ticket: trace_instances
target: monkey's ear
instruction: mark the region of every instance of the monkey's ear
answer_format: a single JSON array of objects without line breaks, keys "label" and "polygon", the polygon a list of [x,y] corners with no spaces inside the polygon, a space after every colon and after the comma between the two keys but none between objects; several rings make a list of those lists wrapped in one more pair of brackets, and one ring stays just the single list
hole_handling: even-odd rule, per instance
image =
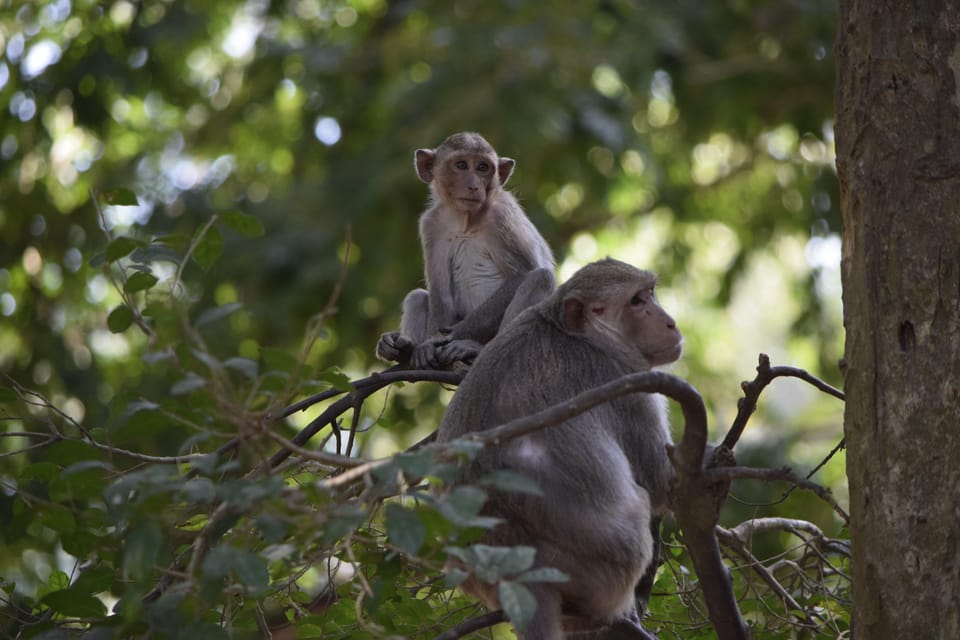
[{"label": "monkey's ear", "polygon": [[563,301],[563,316],[564,326],[569,330],[581,333],[584,331],[586,321],[586,312],[587,306],[584,301],[574,296],[568,296]]},{"label": "monkey's ear", "polygon": [[515,166],[515,162],[513,159],[506,157],[502,157],[498,159],[498,174],[501,186],[505,186]]},{"label": "monkey's ear", "polygon": [[415,153],[415,168],[418,176],[421,181],[428,184],[431,182],[434,176],[434,167],[436,155],[435,151],[430,149],[418,149]]}]

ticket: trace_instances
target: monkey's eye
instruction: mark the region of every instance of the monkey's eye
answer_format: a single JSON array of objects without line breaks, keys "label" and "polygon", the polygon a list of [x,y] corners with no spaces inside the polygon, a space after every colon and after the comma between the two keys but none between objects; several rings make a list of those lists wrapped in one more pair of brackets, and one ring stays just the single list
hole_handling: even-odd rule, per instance
[{"label": "monkey's eye", "polygon": [[643,299],[641,295],[638,293],[631,298],[630,303],[633,306],[637,306],[643,303]]},{"label": "monkey's eye", "polygon": [[481,162],[480,164],[479,162],[477,169],[481,172],[486,172],[488,171],[490,167],[487,163],[483,162]]},{"label": "monkey's eye", "polygon": [[468,164],[465,160],[460,160],[455,163],[456,168],[460,169],[461,170],[465,170],[468,168]]}]

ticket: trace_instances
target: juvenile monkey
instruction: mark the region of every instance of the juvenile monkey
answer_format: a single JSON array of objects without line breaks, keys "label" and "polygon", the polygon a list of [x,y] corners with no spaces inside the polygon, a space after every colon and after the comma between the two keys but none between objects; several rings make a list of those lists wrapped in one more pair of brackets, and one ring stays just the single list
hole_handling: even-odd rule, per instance
[{"label": "juvenile monkey", "polygon": [[[502,546],[527,545],[537,548],[536,566],[552,566],[569,575],[569,582],[528,584],[538,603],[533,621],[518,632],[523,640],[559,640],[566,633],[600,630],[614,623],[634,638],[653,638],[642,628],[634,599],[634,587],[653,563],[655,547],[650,524],[667,509],[667,495],[674,472],[665,452],[671,440],[662,396],[634,393],[592,409],[561,424],[483,450],[464,471],[460,482],[475,482],[495,470],[507,469],[527,476],[537,482],[542,495],[491,490],[484,512],[505,521],[486,533],[483,543]],[[482,350],[455,394],[438,429],[438,441],[444,442],[487,429],[536,412],[619,377],[675,361],[681,353],[682,338],[673,319],[656,303],[654,274],[608,258],[580,269],[546,300],[521,314]],[[500,608],[496,587],[471,576],[461,587],[493,609]]]},{"label": "juvenile monkey", "polygon": [[436,149],[418,149],[415,154],[415,169],[420,180],[430,185],[431,199],[427,209],[420,218],[419,227],[425,266],[426,289],[414,289],[404,299],[400,332],[383,333],[377,346],[377,355],[384,360],[404,362],[415,368],[443,368],[458,360],[468,360],[519,312],[546,297],[555,288],[554,259],[548,245],[525,214],[514,196],[503,188],[516,165],[512,158],[498,157],[492,146],[478,133],[458,133],[450,136]]}]

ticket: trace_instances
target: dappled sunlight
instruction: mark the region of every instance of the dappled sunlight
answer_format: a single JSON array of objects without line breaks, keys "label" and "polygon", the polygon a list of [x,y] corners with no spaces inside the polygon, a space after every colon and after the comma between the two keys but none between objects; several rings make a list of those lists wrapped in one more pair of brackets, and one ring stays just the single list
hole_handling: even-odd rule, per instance
[{"label": "dappled sunlight", "polygon": [[[762,351],[777,364],[798,366],[837,384],[842,350],[839,213],[832,114],[835,11],[831,3],[654,4],[345,0],[223,0],[212,2],[14,2],[0,22],[0,211],[0,375],[0,453],[0,535],[0,575],[16,580],[24,611],[83,630],[101,621],[158,638],[255,632],[265,611],[295,617],[311,606],[300,586],[313,594],[332,578],[340,599],[303,624],[312,635],[333,638],[440,635],[476,612],[440,578],[445,546],[454,545],[481,503],[448,504],[424,488],[451,471],[414,457],[408,467],[358,476],[345,495],[328,482],[345,482],[339,454],[362,460],[389,457],[430,435],[456,391],[449,379],[390,384],[353,406],[350,384],[389,368],[374,355],[380,333],[397,329],[405,293],[425,284],[417,220],[431,196],[413,169],[413,154],[457,131],[478,131],[516,165],[507,185],[555,254],[558,280],[607,255],[658,274],[657,299],[676,320],[685,340],[682,359],[665,368],[700,390],[708,409],[712,440],[722,436]],[[796,380],[780,380],[766,390],[736,452],[742,464],[810,469],[841,438],[842,405]],[[678,547],[659,579],[652,609],[661,637],[707,630]],[[776,505],[781,486],[751,482],[735,492],[725,508],[724,518],[793,514],[838,532],[834,512],[804,495]],[[338,414],[289,461],[258,478],[263,462],[342,397],[351,413]],[[750,618],[788,634],[797,614],[764,592]],[[845,498],[842,455],[814,478]],[[833,607],[843,629],[845,612],[831,596],[810,594],[802,608]],[[259,511],[220,528],[215,512],[222,506]],[[150,595],[161,571],[188,599]],[[324,392],[333,396],[276,421],[283,407]],[[756,589],[738,566],[738,592]],[[782,539],[769,544],[769,558],[788,552]],[[0,620],[9,595],[0,584]]]}]

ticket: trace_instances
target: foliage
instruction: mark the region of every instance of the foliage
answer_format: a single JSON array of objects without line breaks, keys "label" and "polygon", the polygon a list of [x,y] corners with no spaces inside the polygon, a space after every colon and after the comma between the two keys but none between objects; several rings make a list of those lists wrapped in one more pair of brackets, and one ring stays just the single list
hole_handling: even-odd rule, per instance
[{"label": "foliage", "polygon": [[[349,427],[341,426],[339,413],[318,419],[324,447],[314,452],[293,446],[275,430],[276,419],[295,396],[311,396],[297,408],[359,388],[338,371],[310,365],[305,360],[319,334],[308,336],[299,357],[266,350],[258,360],[213,354],[204,337],[243,309],[239,303],[201,309],[189,304],[202,297],[185,273],[191,261],[206,272],[217,262],[202,251],[218,224],[257,237],[262,231],[252,218],[234,213],[213,217],[189,239],[112,236],[95,259],[122,300],[107,319],[124,310],[128,321],[110,328],[119,334],[134,325],[147,337],[142,358],[150,364],[147,388],[166,389],[157,396],[132,390],[112,402],[112,419],[89,428],[40,395],[9,379],[3,397],[8,438],[18,440],[4,482],[5,535],[10,551],[35,555],[39,540],[64,554],[56,564],[24,564],[3,589],[8,594],[6,634],[48,638],[74,630],[104,630],[107,636],[196,637],[247,637],[304,609],[314,612],[295,619],[299,637],[430,637],[470,615],[476,610],[451,590],[469,574],[498,586],[506,614],[520,625],[532,615],[534,604],[526,583],[567,578],[551,569],[532,570],[532,548],[497,548],[468,543],[497,520],[480,515],[486,487],[537,492],[528,480],[500,473],[481,484],[439,493],[429,487],[452,479],[457,463],[478,450],[460,443],[444,450],[429,446],[366,463],[352,450],[363,404],[351,400],[355,414]],[[799,581],[793,592],[803,613],[793,611],[740,570],[737,583],[747,602],[758,602],[755,620],[775,638],[779,628],[845,628],[846,582],[830,588],[824,569],[843,575],[821,552],[810,565],[788,549],[783,561]],[[682,598],[655,598],[652,620],[666,630],[684,629],[684,638],[705,627],[682,551],[674,543],[658,585]],[[159,256],[176,262],[172,278],[136,281]],[[279,444],[299,454],[272,473],[269,452]],[[128,447],[149,437],[165,455],[145,454]],[[447,555],[460,561],[441,578]]]},{"label": "foliage", "polygon": [[[732,419],[735,385],[763,350],[836,379],[842,333],[830,254],[839,220],[831,154],[833,3],[577,3],[353,0],[96,2],[0,2],[0,348],[0,563],[3,633],[26,619],[33,635],[92,625],[120,634],[180,637],[250,634],[261,620],[292,615],[333,583],[339,597],[297,623],[306,634],[354,638],[393,634],[427,638],[478,612],[439,577],[446,546],[470,548],[479,493],[436,498],[417,479],[443,479],[450,464],[413,457],[330,491],[321,484],[352,467],[299,454],[272,474],[257,473],[260,464],[331,401],[273,420],[295,400],[345,386],[368,371],[377,334],[396,325],[399,302],[420,277],[414,221],[426,195],[410,169],[410,153],[460,129],[478,129],[519,166],[510,183],[561,259],[561,277],[584,262],[609,253],[660,273],[664,301],[684,330],[687,354],[674,371],[703,390],[719,425]],[[450,391],[434,384],[410,384],[363,404],[342,428],[327,428],[310,441],[310,451],[376,459],[404,449],[432,431]],[[761,408],[738,452],[741,464],[813,466],[839,439],[838,410],[784,384]],[[731,527],[759,514],[801,516],[833,535],[840,527],[828,507],[798,491],[782,504],[776,486],[739,480],[723,523]],[[652,605],[662,630],[691,638],[705,631],[681,556],[660,574],[661,596]],[[790,637],[789,611],[743,571],[735,572],[739,593],[759,594],[754,637]],[[792,560],[784,533],[756,538],[753,553],[766,561]],[[828,608],[844,629],[843,593],[837,598],[811,595],[800,604]],[[842,495],[843,468],[833,463],[818,476]],[[160,578],[176,587],[153,599]]]}]

